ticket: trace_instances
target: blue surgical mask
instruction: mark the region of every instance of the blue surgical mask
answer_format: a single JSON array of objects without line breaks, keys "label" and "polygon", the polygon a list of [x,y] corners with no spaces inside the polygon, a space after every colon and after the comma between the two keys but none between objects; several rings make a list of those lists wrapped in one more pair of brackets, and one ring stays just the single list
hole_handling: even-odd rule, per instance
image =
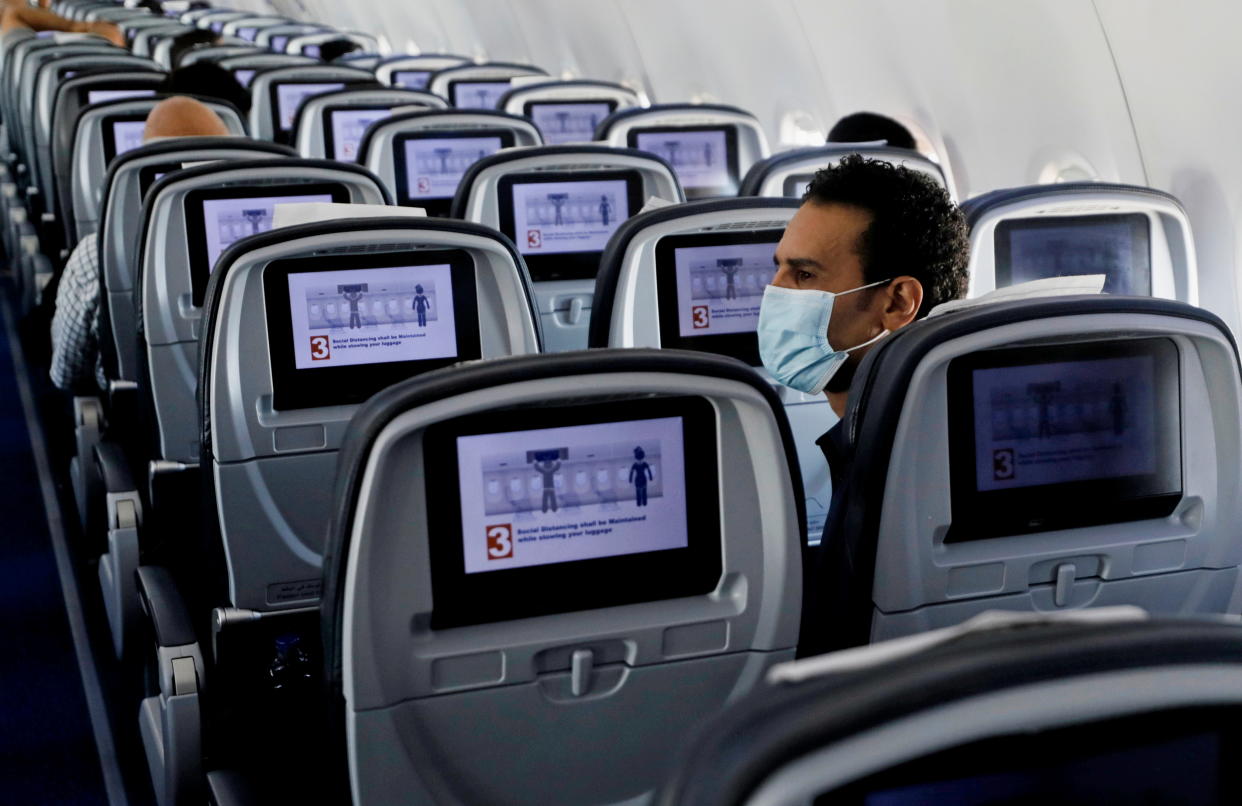
[{"label": "blue surgical mask", "polygon": [[884,280],[837,294],[825,291],[791,289],[770,285],[766,288],[762,302],[758,326],[760,356],[766,368],[778,382],[808,394],[819,394],[852,351],[868,346],[886,335],[887,331],[864,343],[842,350],[835,350],[828,342],[828,329],[835,298],[889,282]]}]

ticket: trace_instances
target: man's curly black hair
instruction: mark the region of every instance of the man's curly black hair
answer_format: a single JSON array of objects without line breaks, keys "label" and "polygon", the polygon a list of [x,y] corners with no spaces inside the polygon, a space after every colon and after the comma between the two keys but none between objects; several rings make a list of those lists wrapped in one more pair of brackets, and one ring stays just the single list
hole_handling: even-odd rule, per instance
[{"label": "man's curly black hair", "polygon": [[862,262],[865,284],[905,275],[915,277],[923,286],[924,298],[917,316],[921,318],[938,304],[963,297],[968,289],[969,236],[965,218],[944,189],[925,174],[881,160],[849,154],[837,164],[823,168],[815,174],[804,195],[804,202],[849,205],[871,213],[872,221],[860,237],[855,249]]}]

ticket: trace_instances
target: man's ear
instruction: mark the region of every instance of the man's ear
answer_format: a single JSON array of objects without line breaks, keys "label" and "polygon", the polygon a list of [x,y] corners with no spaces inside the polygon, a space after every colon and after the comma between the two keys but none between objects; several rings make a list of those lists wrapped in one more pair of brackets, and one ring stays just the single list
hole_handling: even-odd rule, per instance
[{"label": "man's ear", "polygon": [[912,276],[900,276],[895,278],[886,286],[881,289],[885,299],[885,307],[882,315],[884,328],[891,332],[906,326],[915,320],[922,305],[924,291],[921,282]]}]

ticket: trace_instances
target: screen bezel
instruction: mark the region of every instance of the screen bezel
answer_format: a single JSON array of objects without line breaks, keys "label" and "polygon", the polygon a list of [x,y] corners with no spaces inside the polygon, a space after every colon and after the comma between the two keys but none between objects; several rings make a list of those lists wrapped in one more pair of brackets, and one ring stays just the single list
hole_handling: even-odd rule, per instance
[{"label": "screen bezel", "polygon": [[765,243],[772,243],[774,253],[783,233],[782,229],[772,228],[763,230],[706,232],[666,235],[656,243],[656,260],[655,264],[660,341],[661,347],[667,349],[681,349],[719,354],[736,358],[756,367],[761,365],[757,333],[722,333],[697,336],[684,336],[680,335],[676,267],[676,250],[681,249]]},{"label": "screen bezel", "polygon": [[105,164],[110,164],[117,155],[114,127],[116,123],[135,122],[145,122],[148,114],[142,113],[125,113],[105,116],[101,119],[102,129],[102,142]]},{"label": "screen bezel", "polygon": [[147,194],[157,181],[156,174],[166,174],[185,169],[185,160],[178,160],[173,162],[148,164],[139,168],[139,185],[140,199],[145,200]]},{"label": "screen bezel", "polygon": [[[994,266],[995,286],[999,288],[1014,285],[1013,274],[1011,239],[1013,231],[1019,229],[1028,231],[1100,224],[1129,224],[1131,228],[1131,267],[1145,259],[1147,264],[1146,276],[1138,283],[1132,275],[1130,295],[1151,296],[1153,264],[1151,221],[1146,212],[1119,213],[1032,217],[1007,219],[997,222],[994,234]],[[1146,250],[1139,248],[1139,235],[1146,243]]]},{"label": "screen bezel", "polygon": [[[326,255],[274,260],[263,268],[264,301],[272,378],[273,408],[282,411],[361,403],[377,392],[393,384],[424,372],[481,357],[475,262],[466,250],[411,250],[397,252]],[[288,285],[288,275],[300,273],[438,265],[449,264],[453,287],[453,303],[457,340],[457,355],[441,358],[297,369],[291,335],[292,326]]]},{"label": "screen bezel", "polygon": [[[981,351],[951,360],[947,372],[948,427],[952,522],[945,539],[945,544],[1168,517],[1178,507],[1184,492],[1182,445],[1181,375],[1179,347],[1170,338],[1158,337],[1105,341],[1091,341]],[[1156,471],[1150,474],[1081,480],[986,491],[977,490],[975,415],[973,393],[973,372],[978,370],[1152,355],[1156,381],[1155,398]]]},{"label": "screen bezel", "polygon": [[488,79],[480,78],[464,78],[452,80],[448,82],[447,94],[453,107],[459,109],[480,109],[490,111],[495,111],[497,107],[460,107],[457,95],[459,88],[464,85],[491,84],[507,83],[512,86],[512,78],[497,77]]},{"label": "screen bezel", "polygon": [[[427,533],[435,538],[428,541],[433,601],[431,628],[435,630],[709,594],[718,586],[723,569],[719,499],[717,414],[711,402],[695,395],[586,403],[580,399],[571,404],[518,407],[444,421],[428,427],[423,438],[423,459],[434,457],[435,473],[425,473],[427,502]],[[695,456],[696,472],[686,474],[687,547],[466,574],[464,556],[456,437],[661,418],[682,418],[685,457]],[[502,602],[504,613],[497,615],[497,608]]]},{"label": "screen bezel", "polygon": [[188,251],[193,303],[195,307],[202,307],[207,285],[215,266],[208,264],[205,223],[203,207],[205,201],[280,196],[330,195],[333,203],[348,203],[350,199],[349,189],[343,184],[335,182],[316,182],[312,183],[286,183],[266,185],[248,185],[243,187],[203,188],[187,191],[183,201],[183,210],[186,226],[186,242]]},{"label": "screen bezel", "polygon": [[[274,135],[279,142],[288,142],[292,137],[297,124],[299,112],[306,102],[317,95],[344,90],[349,86],[349,80],[328,78],[316,79],[300,79],[293,78],[286,80],[277,80],[271,82],[268,89],[270,101],[270,112]],[[294,113],[293,126],[287,129],[281,126],[279,88],[287,85],[334,85],[326,89],[305,98]]]},{"label": "screen bezel", "polygon": [[[348,162],[335,156],[335,139],[332,115],[337,112],[352,111],[387,111],[390,115],[394,107],[390,104],[360,105],[338,104],[331,104],[324,107],[322,115],[324,147],[324,153],[331,159],[343,162]],[[365,138],[359,140],[360,146]],[[354,163],[358,163],[359,159],[355,158]]]},{"label": "screen bezel", "polygon": [[[627,131],[627,145],[631,148],[642,150],[638,145],[638,136],[649,134],[679,134],[701,132],[724,133],[726,140],[726,166],[731,184],[727,186],[717,186],[692,188],[685,186],[675,166],[670,165],[682,188],[687,200],[736,196],[740,186],[740,181],[737,126],[729,124],[710,124],[712,125],[635,127]],[[655,153],[644,150],[644,153]]]},{"label": "screen bezel", "polygon": [[402,206],[422,207],[429,216],[448,216],[454,196],[436,198],[412,198],[409,192],[406,147],[407,142],[416,140],[469,139],[484,137],[501,139],[501,150],[513,147],[517,141],[513,129],[503,128],[480,128],[474,129],[428,130],[399,133],[393,137],[394,165],[396,176],[397,203]]},{"label": "screen bezel", "polygon": [[790,198],[803,198],[803,194],[796,193],[797,185],[804,183],[808,183],[812,181],[814,177],[814,173],[795,173],[785,177],[782,188],[782,196]]},{"label": "screen bezel", "polygon": [[643,176],[636,168],[598,171],[543,172],[527,172],[500,176],[498,183],[498,201],[499,229],[517,244],[533,281],[540,282],[559,280],[593,279],[598,272],[600,258],[603,251],[567,252],[548,254],[524,254],[516,237],[512,188],[516,185],[574,182],[626,181],[628,215],[618,220],[618,225],[637,214],[643,206]]},{"label": "screen bezel", "polygon": [[[554,100],[528,100],[523,106],[523,115],[531,121],[540,131],[547,143],[546,135],[535,121],[533,113],[535,108],[541,106],[593,106],[604,105],[609,109],[605,117],[617,111],[618,103],[617,99],[600,98],[598,99],[578,99],[558,101]],[[584,142],[588,142],[594,139],[593,134]]]}]

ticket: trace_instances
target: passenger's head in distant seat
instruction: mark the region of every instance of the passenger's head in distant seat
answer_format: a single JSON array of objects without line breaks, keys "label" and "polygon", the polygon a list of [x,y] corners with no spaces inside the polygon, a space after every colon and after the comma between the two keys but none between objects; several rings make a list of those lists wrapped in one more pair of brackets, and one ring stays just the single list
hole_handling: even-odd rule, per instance
[{"label": "passenger's head in distant seat", "polygon": [[319,52],[321,59],[325,62],[331,63],[337,59],[361,49],[360,45],[354,41],[342,38],[328,41],[321,44]]},{"label": "passenger's head in distant seat", "polygon": [[191,98],[177,96],[163,100],[152,109],[147,118],[143,136],[144,143],[155,139],[170,137],[225,136],[230,134],[226,125],[216,113],[202,103]]},{"label": "passenger's head in distant seat", "polygon": [[161,93],[173,95],[192,95],[201,97],[214,98],[230,103],[243,113],[248,112],[250,105],[250,95],[240,84],[231,72],[212,62],[200,61],[193,64],[173,70],[166,78],[158,90]]},{"label": "passenger's head in distant seat", "polygon": [[157,0],[140,0],[135,6],[135,8],[145,8],[153,14],[159,15],[163,15],[163,9],[161,3]]},{"label": "passenger's head in distant seat", "polygon": [[915,137],[904,125],[889,117],[874,112],[857,112],[841,118],[833,127],[826,138],[828,143],[846,143],[886,141],[889,146],[913,150],[917,148]]},{"label": "passenger's head in distant seat", "polygon": [[199,29],[176,36],[170,49],[170,64],[174,69],[179,67],[181,59],[191,50],[218,45],[221,41],[219,35],[208,29]]},{"label": "passenger's head in distant seat", "polygon": [[913,322],[942,302],[963,297],[967,290],[968,232],[964,217],[943,188],[923,174],[883,161],[852,155],[816,173],[795,216],[790,221],[775,254],[777,271],[763,299],[759,327],[760,347],[765,366],[780,381],[810,394],[825,393],[837,414],[843,413],[851,380],[863,356],[878,339]]}]

